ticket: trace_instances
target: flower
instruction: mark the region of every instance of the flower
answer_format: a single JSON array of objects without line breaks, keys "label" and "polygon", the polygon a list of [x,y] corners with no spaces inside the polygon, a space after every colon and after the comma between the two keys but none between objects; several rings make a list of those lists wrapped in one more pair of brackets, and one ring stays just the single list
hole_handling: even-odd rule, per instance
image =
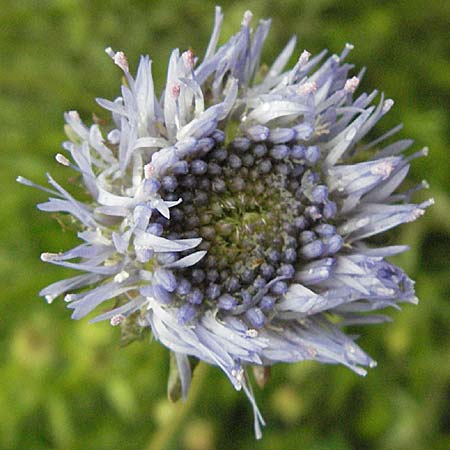
[{"label": "flower", "polygon": [[69,213],[79,224],[80,245],[63,253],[42,253],[41,260],[80,271],[80,275],[51,284],[39,293],[50,303],[63,294],[74,319],[80,319],[108,301],[109,308],[91,321],[107,320],[126,331],[150,329],[154,337],[173,352],[184,398],[188,391],[191,378],[190,356],[221,367],[236,389],[244,389],[254,409],[256,434],[259,439],[262,420],[246,372],[248,366],[265,367],[278,362],[295,362],[308,359],[326,363],[340,363],[362,375],[376,363],[342,330],[343,326],[384,322],[388,317],[373,312],[402,302],[417,303],[412,282],[402,270],[385,259],[406,250],[406,246],[378,246],[369,238],[422,215],[432,200],[417,204],[409,202],[413,193],[426,183],[404,192],[394,193],[408,173],[411,160],[426,154],[426,149],[405,157],[403,153],[413,142],[405,139],[386,145],[385,141],[402,128],[396,127],[375,140],[362,141],[394,103],[382,96],[377,106],[371,105],[377,93],[354,95],[363,73],[350,77],[351,64],[344,62],[352,46],[347,44],[341,54],[325,58],[325,51],[313,58],[305,49],[292,69],[285,69],[297,43],[293,37],[268,70],[259,64],[262,48],[271,23],[263,19],[254,31],[250,27],[252,15],[246,11],[239,32],[218,49],[217,44],[223,18],[220,8],[216,8],[215,26],[202,62],[191,50],[171,53],[165,89],[159,101],[155,93],[149,56],[142,56],[134,79],[123,51],[105,50],[125,75],[120,98],[96,101],[112,114],[112,123],[86,126],[74,110],[64,114],[69,141],[62,146],[67,154],[56,154],[56,161],[76,171],[90,198],[80,202],[48,174],[49,190],[19,176],[18,181],[51,193],[50,200],[37,206],[44,211]]}]

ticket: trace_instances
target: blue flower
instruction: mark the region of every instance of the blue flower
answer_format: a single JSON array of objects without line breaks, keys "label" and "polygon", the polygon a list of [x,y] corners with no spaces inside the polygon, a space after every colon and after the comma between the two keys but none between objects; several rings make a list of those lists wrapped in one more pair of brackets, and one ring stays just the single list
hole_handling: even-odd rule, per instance
[{"label": "blue flower", "polygon": [[44,211],[68,213],[80,223],[80,245],[64,253],[42,253],[41,260],[80,271],[80,275],[54,283],[39,293],[50,303],[63,294],[74,319],[82,318],[101,305],[108,309],[91,321],[109,320],[111,324],[152,330],[152,335],[175,354],[183,396],[187,395],[191,378],[190,356],[220,367],[236,389],[244,389],[254,408],[256,434],[259,439],[261,418],[246,373],[247,367],[305,360],[342,364],[362,375],[376,363],[341,330],[343,326],[384,322],[389,318],[373,312],[402,302],[417,303],[412,282],[405,273],[385,259],[408,249],[404,246],[377,246],[369,238],[421,216],[433,200],[418,204],[410,203],[411,195],[424,184],[405,192],[395,192],[408,173],[411,160],[426,154],[426,149],[407,157],[403,153],[413,142],[407,139],[384,144],[400,127],[395,128],[373,141],[364,138],[394,104],[382,95],[378,105],[371,105],[378,92],[355,94],[363,72],[350,77],[352,66],[344,61],[352,47],[348,43],[341,54],[325,58],[325,51],[313,58],[305,49],[292,69],[285,69],[297,43],[293,37],[268,70],[260,68],[260,56],[271,22],[262,20],[253,31],[250,26],[252,15],[246,11],[239,32],[217,49],[223,15],[217,7],[214,28],[203,61],[190,52],[171,52],[165,88],[159,100],[154,90],[149,56],[142,56],[134,79],[124,53],[105,50],[126,77],[119,97],[114,100],[96,99],[112,116],[111,124],[86,126],[75,111],[64,114],[69,141],[64,143],[65,154],[56,155],[57,162],[76,171],[91,199],[80,202],[48,175],[49,190],[19,176],[18,181],[52,194],[48,201],[37,206]]}]

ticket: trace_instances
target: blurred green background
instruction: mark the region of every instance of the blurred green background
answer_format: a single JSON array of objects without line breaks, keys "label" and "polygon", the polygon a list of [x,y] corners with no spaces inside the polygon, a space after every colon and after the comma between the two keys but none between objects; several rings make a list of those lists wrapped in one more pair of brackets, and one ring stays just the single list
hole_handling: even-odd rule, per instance
[{"label": "blurred green background", "polygon": [[[76,243],[71,233],[62,231],[57,222],[34,207],[46,198],[45,194],[14,183],[18,173],[43,184],[46,170],[62,181],[68,173],[52,160],[64,138],[62,112],[76,108],[88,122],[92,111],[101,114],[94,97],[112,98],[119,94],[120,73],[103,51],[106,46],[124,50],[135,68],[139,55],[149,53],[154,62],[154,73],[158,87],[162,86],[170,49],[191,47],[201,56],[207,44],[213,18],[215,1],[140,1],[2,0],[0,10],[0,72],[1,222],[0,275],[2,291],[0,322],[0,448],[10,450],[79,449],[150,449],[157,430],[175,424],[175,407],[165,399],[168,354],[158,343],[140,342],[120,349],[119,332],[106,323],[89,325],[86,320],[74,322],[60,300],[50,307],[36,295],[42,287],[70,273],[39,262],[40,252],[65,250]],[[449,94],[450,90],[449,39],[450,3],[441,0],[375,1],[290,0],[233,2],[222,0],[225,17],[223,39],[238,28],[244,9],[251,9],[257,18],[273,17],[273,26],[265,51],[265,61],[270,62],[293,33],[299,36],[298,52],[305,48],[314,53],[325,47],[339,53],[346,41],[356,45],[349,58],[358,67],[369,67],[361,89],[378,88],[397,101],[392,111],[377,127],[380,133],[402,121],[406,126],[399,135],[416,139],[415,150],[428,144],[431,156],[414,162],[409,182],[413,184],[425,178],[431,183],[430,191],[417,194],[417,199],[433,196],[437,202],[420,221],[395,231],[395,241],[410,244],[413,250],[395,260],[414,278],[421,303],[416,307],[406,305],[403,312],[391,312],[395,322],[359,330],[361,344],[380,364],[363,379],[344,368],[308,363],[275,366],[271,383],[256,396],[267,423],[262,441],[254,442],[251,409],[243,394],[236,392],[218,369],[210,368],[204,388],[167,448],[189,450],[234,449],[295,450],[447,450],[449,446],[450,347],[449,198]]]}]

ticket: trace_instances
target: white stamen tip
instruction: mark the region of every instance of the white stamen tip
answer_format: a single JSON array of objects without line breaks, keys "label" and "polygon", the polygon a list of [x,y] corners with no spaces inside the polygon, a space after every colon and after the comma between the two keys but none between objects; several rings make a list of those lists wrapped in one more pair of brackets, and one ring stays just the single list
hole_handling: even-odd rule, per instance
[{"label": "white stamen tip", "polygon": [[181,88],[179,84],[173,84],[171,87],[171,93],[173,97],[173,98],[177,99],[179,97]]},{"label": "white stamen tip", "polygon": [[425,213],[425,210],[420,208],[416,208],[418,209],[413,210],[410,217],[408,221],[414,221],[418,219],[420,217]]},{"label": "white stamen tip", "polygon": [[314,82],[307,82],[299,86],[299,93],[303,94],[307,94],[316,92],[317,90],[317,84]]},{"label": "white stamen tip", "polygon": [[240,390],[242,386],[242,382],[244,381],[244,370],[241,368],[237,369],[239,370],[234,369],[231,371],[231,375],[236,379],[237,383],[236,389]]},{"label": "white stamen tip", "polygon": [[57,153],[55,156],[56,161],[62,165],[67,166],[71,165],[70,164],[70,161],[63,155],[61,153]]},{"label": "white stamen tip", "polygon": [[49,295],[45,295],[45,299],[49,305],[50,304],[51,304],[56,297],[57,296],[53,295],[47,294]]},{"label": "white stamen tip", "polygon": [[55,253],[45,252],[41,254],[40,257],[42,261],[46,262],[50,261],[54,259],[59,255]]},{"label": "white stamen tip", "polygon": [[347,344],[346,343],[345,348],[350,354],[355,354],[356,352],[355,347],[351,344]]},{"label": "white stamen tip", "polygon": [[68,303],[69,302],[73,301],[76,297],[74,294],[67,294],[66,296],[65,294],[64,301]]},{"label": "white stamen tip", "polygon": [[153,165],[151,163],[144,165],[144,175],[146,179],[147,179],[151,178],[154,173],[155,169]]},{"label": "white stamen tip", "polygon": [[122,314],[115,314],[110,320],[111,327],[112,326],[117,326],[122,323],[125,319],[126,317]]},{"label": "white stamen tip", "polygon": [[246,331],[246,336],[254,338],[258,336],[258,331],[255,329],[250,329]]},{"label": "white stamen tip", "polygon": [[114,58],[115,53],[112,49],[111,47],[107,47],[106,49],[105,47],[105,53],[112,58]]},{"label": "white stamen tip", "polygon": [[394,101],[391,99],[387,99],[384,103],[382,109],[384,113],[387,113],[391,108],[394,104]]},{"label": "white stamen tip", "polygon": [[344,89],[345,91],[350,93],[354,93],[359,84],[359,79],[355,76],[350,79],[348,79],[345,83]]},{"label": "white stamen tip", "polygon": [[304,49],[300,56],[299,61],[300,64],[303,65],[307,63],[308,62],[311,55],[311,53]]},{"label": "white stamen tip", "polygon": [[127,72],[129,71],[128,61],[125,55],[122,51],[118,51],[113,57],[114,63],[120,67],[123,70]]},{"label": "white stamen tip", "polygon": [[347,49],[352,50],[354,49],[354,45],[350,43],[346,43],[345,45]]},{"label": "white stamen tip", "polygon": [[114,282],[118,283],[122,283],[124,281],[129,278],[129,273],[123,270],[114,277]]},{"label": "white stamen tip", "polygon": [[249,26],[253,17],[253,13],[251,11],[247,10],[248,11],[245,11],[243,18],[242,25],[247,26]]},{"label": "white stamen tip", "polygon": [[79,113],[77,111],[73,110],[69,111],[67,112],[69,113],[67,113],[70,119],[71,118],[73,120],[79,121],[80,119]]}]

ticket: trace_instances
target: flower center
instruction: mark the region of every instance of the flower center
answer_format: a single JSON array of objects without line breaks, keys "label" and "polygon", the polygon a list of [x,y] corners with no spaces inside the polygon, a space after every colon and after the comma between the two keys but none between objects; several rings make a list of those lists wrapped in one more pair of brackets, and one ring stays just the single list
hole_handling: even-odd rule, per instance
[{"label": "flower center", "polygon": [[335,235],[334,226],[324,223],[335,214],[335,204],[329,201],[326,187],[320,183],[320,175],[312,170],[321,156],[317,146],[307,147],[296,145],[253,143],[246,138],[237,138],[227,146],[217,146],[197,159],[191,159],[182,172],[169,175],[162,179],[163,198],[170,200],[183,199],[182,203],[171,209],[170,220],[161,219],[165,236],[172,238],[202,237],[200,248],[208,251],[206,257],[192,268],[183,269],[178,294],[180,298],[194,304],[210,302],[224,309],[234,309],[239,313],[258,306],[264,312],[270,310],[278,298],[286,293],[289,282],[294,276],[295,266],[303,261],[324,256],[330,250],[319,237]]}]

